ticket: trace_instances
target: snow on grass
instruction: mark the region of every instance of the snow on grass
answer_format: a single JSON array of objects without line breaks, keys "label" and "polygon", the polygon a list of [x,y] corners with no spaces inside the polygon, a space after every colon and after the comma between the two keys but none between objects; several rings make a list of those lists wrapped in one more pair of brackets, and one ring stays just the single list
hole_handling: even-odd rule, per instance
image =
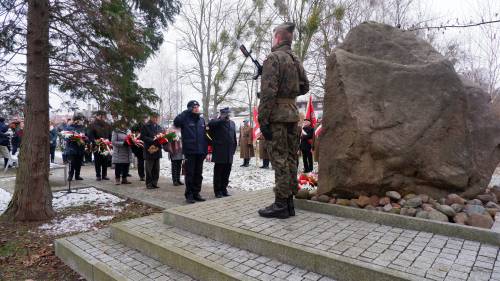
[{"label": "snow on grass", "polygon": [[7,207],[12,195],[8,192],[1,188],[0,189],[0,214],[3,213],[3,212]]},{"label": "snow on grass", "polygon": [[[72,193],[66,194],[66,191],[55,192],[53,199],[53,206],[56,211],[62,210],[69,207],[76,207],[86,205],[97,206],[99,209],[111,211],[116,214],[123,210],[123,206],[116,205],[126,200],[94,188],[86,188],[77,190],[78,193]],[[114,215],[102,216],[98,216],[88,213],[82,214],[73,214],[63,218],[58,218],[40,226],[39,229],[50,235],[56,235],[73,232],[82,232],[96,229],[95,224],[101,221],[107,221],[112,219]],[[10,200],[12,195],[0,187],[0,214],[5,210]]]},{"label": "snow on grass", "polygon": [[66,233],[75,232],[81,232],[93,230],[97,230],[95,224],[102,221],[106,221],[110,220],[115,216],[97,216],[93,214],[87,214],[74,214],[66,217],[62,219],[55,219],[48,223],[41,225],[39,229],[50,235],[58,235]]},{"label": "snow on grass", "polygon": [[111,210],[122,210],[117,206],[113,206],[116,204],[126,200],[110,194],[93,188],[86,188],[84,189],[78,189],[76,192],[78,193],[70,193],[68,194],[64,191],[56,192],[54,193],[53,206],[55,210],[63,209],[69,207],[85,205],[93,205],[102,207],[102,209]]}]

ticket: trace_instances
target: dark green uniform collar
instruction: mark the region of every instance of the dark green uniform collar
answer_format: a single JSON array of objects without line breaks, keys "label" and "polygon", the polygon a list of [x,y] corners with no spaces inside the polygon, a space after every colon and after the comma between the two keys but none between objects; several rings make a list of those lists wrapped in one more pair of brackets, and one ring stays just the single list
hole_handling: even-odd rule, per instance
[{"label": "dark green uniform collar", "polygon": [[289,41],[283,41],[279,43],[279,44],[272,48],[271,52],[278,51],[290,51],[291,49],[291,42]]}]

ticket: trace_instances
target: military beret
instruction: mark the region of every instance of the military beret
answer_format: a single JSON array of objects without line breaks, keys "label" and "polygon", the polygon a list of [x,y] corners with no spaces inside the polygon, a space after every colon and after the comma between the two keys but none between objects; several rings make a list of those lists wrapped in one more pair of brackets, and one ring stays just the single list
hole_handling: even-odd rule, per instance
[{"label": "military beret", "polygon": [[291,22],[287,22],[283,23],[274,28],[274,32],[275,32],[282,30],[286,30],[291,33],[293,33],[295,28],[295,24]]}]

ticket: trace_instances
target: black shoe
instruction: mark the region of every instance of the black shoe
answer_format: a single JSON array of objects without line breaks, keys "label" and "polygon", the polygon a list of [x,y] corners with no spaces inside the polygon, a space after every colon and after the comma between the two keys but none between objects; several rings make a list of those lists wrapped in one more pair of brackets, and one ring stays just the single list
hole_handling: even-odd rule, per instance
[{"label": "black shoe", "polygon": [[156,186],[148,186],[145,188],[150,189],[156,189],[160,187]]},{"label": "black shoe", "polygon": [[226,192],[222,192],[222,196],[227,197],[231,196],[227,191]]},{"label": "black shoe", "polygon": [[202,202],[207,200],[203,198],[198,194],[193,197],[193,198],[195,201]]},{"label": "black shoe", "polygon": [[140,181],[145,181],[145,179],[146,178],[142,177],[141,176]]},{"label": "black shoe", "polygon": [[176,182],[180,185],[184,185],[185,184],[181,181],[179,180]]},{"label": "black shoe", "polygon": [[215,196],[217,198],[221,198],[224,196],[222,194],[218,193],[216,193]]},{"label": "black shoe", "polygon": [[109,180],[111,179],[105,176],[101,178],[103,179],[101,180]]},{"label": "black shoe", "polygon": [[192,204],[196,203],[195,199],[191,198],[193,197],[188,197],[187,199],[186,197],[186,201],[188,204]]},{"label": "black shoe", "polygon": [[174,181],[173,184],[173,186],[180,186],[181,185],[178,181]]},{"label": "black shoe", "polygon": [[288,198],[283,199],[281,198],[276,198],[274,203],[267,207],[262,209],[258,210],[259,215],[266,218],[274,218],[285,219],[290,217],[290,215],[288,205]]},{"label": "black shoe", "polygon": [[290,195],[288,198],[288,207],[289,215],[291,216],[295,216],[294,204],[293,199],[293,195]]},{"label": "black shoe", "polygon": [[68,177],[67,180],[68,181],[72,181],[73,178],[72,177]]},{"label": "black shoe", "polygon": [[80,180],[78,181],[83,180],[83,178],[79,176],[77,176],[76,175],[75,180]]},{"label": "black shoe", "polygon": [[241,165],[239,166],[241,167],[247,167],[246,163],[245,163]]},{"label": "black shoe", "polygon": [[130,174],[125,175],[128,177],[132,177],[132,175]]},{"label": "black shoe", "polygon": [[96,181],[100,181],[103,179],[99,176],[97,176],[96,179]]}]

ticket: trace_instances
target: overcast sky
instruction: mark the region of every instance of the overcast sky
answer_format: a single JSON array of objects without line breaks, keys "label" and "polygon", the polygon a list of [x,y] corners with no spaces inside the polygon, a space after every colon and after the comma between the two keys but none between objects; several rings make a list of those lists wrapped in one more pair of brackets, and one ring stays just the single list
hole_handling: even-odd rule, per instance
[{"label": "overcast sky", "polygon": [[[445,23],[448,21],[453,24],[457,18],[462,22],[467,22],[470,20],[476,21],[480,19],[477,6],[489,1],[496,4],[500,14],[500,0],[421,0],[422,8],[427,10],[427,14],[431,15],[434,20],[438,23]],[[146,67],[138,71],[139,80],[141,85],[145,87],[152,87],[157,88],[159,83],[157,73],[160,68],[166,68],[171,75],[175,77],[176,61],[176,41],[181,39],[176,28],[182,28],[181,21],[177,20],[174,24],[175,28],[172,25],[165,33],[165,42],[158,53],[147,63]],[[461,39],[469,37],[463,34],[474,33],[472,29],[447,29],[441,37],[445,38]],[[181,83],[184,104],[191,99],[198,99],[201,103],[201,95],[187,85],[186,80]],[[178,67],[180,71],[187,68],[192,62],[191,56],[178,49],[179,57]],[[56,107],[60,99],[55,97],[51,97],[51,104]],[[78,103],[85,107],[87,103]]]}]

